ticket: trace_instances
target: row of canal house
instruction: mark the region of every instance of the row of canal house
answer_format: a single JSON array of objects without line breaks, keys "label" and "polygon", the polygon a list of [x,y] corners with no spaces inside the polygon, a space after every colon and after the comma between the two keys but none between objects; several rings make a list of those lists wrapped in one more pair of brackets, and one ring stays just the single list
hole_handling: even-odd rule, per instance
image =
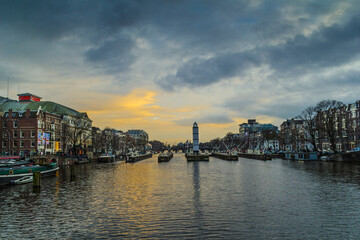
[{"label": "row of canal house", "polygon": [[[332,151],[331,142],[331,138],[329,134],[333,135],[333,142],[335,150],[339,152],[351,150],[360,146],[360,101],[355,101],[357,102],[330,109],[326,112],[317,112],[315,119],[316,124],[315,138],[316,146],[319,151]],[[296,119],[288,119],[281,124],[280,131],[280,138],[283,141],[284,149],[288,151],[305,150],[313,150],[314,148],[310,141],[310,135],[305,129],[305,124],[304,120]],[[324,129],[325,122],[330,122],[330,132]]]},{"label": "row of canal house", "polygon": [[[331,115],[326,118],[333,122],[334,126],[333,130],[334,136],[334,142],[335,148],[338,152],[351,150],[355,148],[360,147],[360,99],[354,103],[343,105],[337,108],[331,109],[327,114]],[[316,143],[319,150],[326,151],[332,150],[331,147],[331,140],[328,134],[324,131],[320,130],[316,132]],[[325,113],[319,113],[317,116],[317,124],[321,123],[322,119],[324,119],[323,114]]]},{"label": "row of canal house", "polygon": [[52,154],[58,152],[62,152],[79,151],[73,154],[81,153],[87,146],[91,145],[91,122],[86,113],[81,113],[75,110],[57,103],[46,101],[41,101],[42,98],[30,93],[18,94],[18,101],[4,98],[0,98],[0,145],[1,155],[16,155],[27,156],[35,154]]}]

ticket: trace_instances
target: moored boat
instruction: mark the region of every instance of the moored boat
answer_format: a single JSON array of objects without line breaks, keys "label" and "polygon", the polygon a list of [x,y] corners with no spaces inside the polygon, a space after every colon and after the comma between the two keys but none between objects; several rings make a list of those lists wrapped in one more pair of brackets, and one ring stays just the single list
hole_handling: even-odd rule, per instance
[{"label": "moored boat", "polygon": [[158,162],[168,162],[173,158],[173,154],[172,152],[169,152],[165,153],[160,153],[158,157]]},{"label": "moored boat", "polygon": [[103,155],[102,155],[97,158],[97,162],[100,163],[107,163],[114,162],[115,160],[115,155],[105,154]]},{"label": "moored boat", "polygon": [[152,153],[150,152],[143,153],[139,153],[135,152],[136,153],[131,153],[126,156],[126,158],[125,162],[130,163],[136,162],[139,161],[150,158],[152,157]]},{"label": "moored boat", "polygon": [[43,158],[41,159],[36,159],[34,164],[30,164],[12,167],[5,167],[0,169],[0,185],[5,185],[10,184],[15,181],[25,177],[32,176],[34,171],[35,172],[41,172],[41,176],[44,177],[51,176],[55,175],[59,167],[58,167],[56,162],[51,161],[50,159]]},{"label": "moored boat", "polygon": [[318,160],[317,156],[317,152],[286,152],[285,155],[285,159],[289,160],[304,161],[314,161]]},{"label": "moored boat", "polygon": [[25,176],[23,177],[13,181],[12,183],[17,185],[22,184],[30,183],[33,182],[33,176]]}]

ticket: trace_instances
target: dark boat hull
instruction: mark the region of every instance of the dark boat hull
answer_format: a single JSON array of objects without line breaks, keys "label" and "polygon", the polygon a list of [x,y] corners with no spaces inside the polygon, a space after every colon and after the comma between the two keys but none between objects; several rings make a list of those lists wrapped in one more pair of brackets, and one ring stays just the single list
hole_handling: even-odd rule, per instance
[{"label": "dark boat hull", "polygon": [[[14,181],[23,177],[27,176],[31,176],[34,174],[32,173],[26,173],[22,174],[6,175],[0,175],[0,185],[6,185],[10,184]],[[57,170],[58,172],[59,167],[57,167],[52,169],[46,170],[41,172],[41,176],[44,177],[48,177],[56,175]]]}]

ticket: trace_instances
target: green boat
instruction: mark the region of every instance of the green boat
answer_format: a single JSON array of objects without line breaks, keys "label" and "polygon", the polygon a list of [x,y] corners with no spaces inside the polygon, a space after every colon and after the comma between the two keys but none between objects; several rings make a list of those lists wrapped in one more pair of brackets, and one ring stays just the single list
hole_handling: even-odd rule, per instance
[{"label": "green boat", "polygon": [[6,167],[0,168],[0,185],[5,185],[13,183],[14,181],[27,176],[32,176],[34,171],[35,172],[41,172],[41,176],[44,177],[51,176],[55,175],[59,168],[56,162],[50,161],[50,159],[37,159],[34,164],[22,165],[23,166]]}]

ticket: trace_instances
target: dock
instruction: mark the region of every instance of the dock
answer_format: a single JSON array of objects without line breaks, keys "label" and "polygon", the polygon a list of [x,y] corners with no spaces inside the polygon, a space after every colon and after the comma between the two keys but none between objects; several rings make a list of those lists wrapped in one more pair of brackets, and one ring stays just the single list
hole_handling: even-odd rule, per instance
[{"label": "dock", "polygon": [[251,159],[261,160],[265,161],[268,160],[272,160],[271,155],[267,154],[263,154],[247,153],[238,153],[238,157],[246,158]]},{"label": "dock", "polygon": [[132,163],[146,159],[150,158],[152,157],[152,153],[144,153],[146,154],[141,154],[129,156],[127,156],[126,161],[128,163]]},{"label": "dock", "polygon": [[171,152],[167,152],[169,153],[160,153],[158,157],[158,162],[169,162],[173,157],[173,153]]},{"label": "dock", "polygon": [[211,155],[207,154],[198,154],[189,153],[185,154],[185,156],[188,162],[197,161],[209,161],[209,156]]},{"label": "dock", "polygon": [[213,157],[218,158],[223,160],[232,161],[238,161],[238,155],[233,155],[225,153],[222,153],[216,152],[212,154]]}]

